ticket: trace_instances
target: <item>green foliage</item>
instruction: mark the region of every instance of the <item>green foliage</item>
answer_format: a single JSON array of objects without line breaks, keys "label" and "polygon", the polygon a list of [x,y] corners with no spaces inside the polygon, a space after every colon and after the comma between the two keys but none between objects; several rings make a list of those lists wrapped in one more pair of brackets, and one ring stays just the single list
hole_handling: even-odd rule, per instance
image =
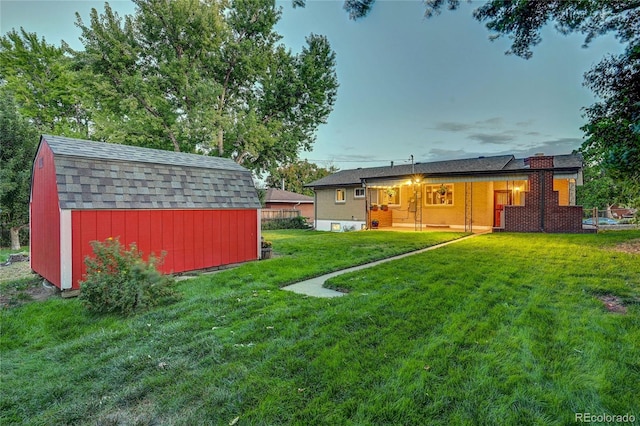
[{"label": "green foliage", "polygon": [[95,76],[89,80],[95,99],[93,113],[95,137],[108,141],[188,152],[200,151],[212,155],[228,157],[259,173],[276,167],[279,163],[296,159],[299,151],[310,149],[315,139],[315,129],[326,120],[333,107],[338,86],[335,71],[335,55],[324,36],[310,35],[301,53],[294,55],[278,42],[282,37],[273,30],[281,15],[273,0],[227,2],[190,0],[162,1],[136,0],[137,14],[121,19],[106,3],[103,15],[93,8],[88,25],[77,14],[78,26],[82,29],[85,51],[78,54],[76,61]]},{"label": "green foliage", "polygon": [[305,188],[304,185],[339,171],[334,165],[327,168],[323,168],[314,163],[310,163],[306,160],[303,161],[295,161],[289,164],[283,165],[272,171],[270,173],[266,180],[266,185],[271,188],[281,188],[282,178],[285,182],[285,190],[296,193],[313,196],[315,192],[310,188]]},{"label": "green foliage", "polygon": [[587,165],[584,169],[583,173],[584,177],[584,184],[576,188],[576,203],[586,208],[594,208],[604,209],[617,203],[626,204],[623,198],[623,187],[613,179],[600,167]]},{"label": "green foliage", "polygon": [[75,71],[73,58],[67,54],[67,46],[58,47],[48,44],[44,38],[39,39],[37,35],[21,29],[19,33],[13,30],[0,38],[0,78],[3,82],[2,87],[5,97],[9,92],[14,98],[22,115],[28,118],[41,132],[76,137],[87,137],[89,130],[89,114],[83,101],[84,89],[82,82],[84,78],[83,73]]},{"label": "green foliage", "polygon": [[16,248],[20,248],[19,233],[20,228],[29,225],[29,201],[32,163],[38,145],[38,134],[36,129],[24,118],[17,112],[17,106],[9,93],[5,92],[4,96],[0,96],[0,222],[3,228],[11,228],[12,236],[12,245]]},{"label": "green foliage", "polygon": [[262,222],[261,227],[264,230],[293,229],[309,229],[311,228],[307,221],[305,217],[299,216],[298,217],[266,220]]},{"label": "green foliage", "polygon": [[94,241],[91,244],[96,258],[86,257],[85,262],[87,268],[86,279],[80,283],[81,287],[81,294],[80,298],[86,307],[91,311],[103,313],[113,312],[127,315],[175,298],[177,293],[171,286],[175,280],[162,274],[155,267],[160,261],[151,255],[148,261],[144,261],[141,253],[137,248],[135,244],[131,244],[127,251],[118,240],[109,238],[104,242]]},{"label": "green foliage", "polygon": [[586,159],[601,166],[615,179],[636,182],[640,182],[640,38],[636,45],[632,45],[621,55],[604,59],[585,75],[585,83],[601,100],[585,110],[589,122],[582,128],[587,138],[581,147]]}]

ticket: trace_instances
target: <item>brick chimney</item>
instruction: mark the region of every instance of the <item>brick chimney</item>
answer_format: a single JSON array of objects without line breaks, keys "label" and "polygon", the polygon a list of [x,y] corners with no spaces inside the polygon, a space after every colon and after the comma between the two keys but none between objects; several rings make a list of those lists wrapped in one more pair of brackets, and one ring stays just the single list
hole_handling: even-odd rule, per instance
[{"label": "brick chimney", "polygon": [[543,154],[539,153],[525,159],[525,164],[529,165],[530,169],[549,169],[553,168],[553,162],[554,156],[546,156]]}]

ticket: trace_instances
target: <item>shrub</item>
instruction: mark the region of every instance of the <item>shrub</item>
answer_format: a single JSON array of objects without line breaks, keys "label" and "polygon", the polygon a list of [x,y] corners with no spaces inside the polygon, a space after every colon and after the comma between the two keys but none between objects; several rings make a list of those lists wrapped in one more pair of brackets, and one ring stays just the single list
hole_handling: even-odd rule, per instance
[{"label": "shrub", "polygon": [[111,312],[121,313],[127,315],[139,310],[176,298],[177,294],[171,286],[174,282],[173,278],[161,274],[156,267],[162,260],[151,255],[148,261],[144,261],[141,253],[133,242],[127,251],[117,239],[108,238],[105,242],[95,241],[91,242],[95,258],[85,257],[85,263],[87,267],[86,279],[80,283],[81,287],[81,293],[80,298],[85,306],[91,311],[104,313]]},{"label": "shrub", "polygon": [[262,230],[292,229],[308,229],[311,227],[307,222],[306,218],[302,216],[298,216],[298,217],[282,219],[276,219],[266,220],[262,222]]}]

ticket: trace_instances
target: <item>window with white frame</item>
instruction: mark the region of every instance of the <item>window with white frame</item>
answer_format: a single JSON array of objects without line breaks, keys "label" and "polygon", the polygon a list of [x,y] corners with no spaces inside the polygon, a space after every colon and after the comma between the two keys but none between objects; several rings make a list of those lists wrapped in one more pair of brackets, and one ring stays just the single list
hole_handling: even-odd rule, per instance
[{"label": "window with white frame", "polygon": [[426,205],[453,205],[454,188],[453,184],[440,184],[438,185],[426,185],[425,188],[425,197],[424,197]]},{"label": "window with white frame", "polygon": [[345,189],[336,189],[335,196],[335,202],[338,203],[345,203],[346,201],[346,193]]},{"label": "window with white frame", "polygon": [[365,198],[365,188],[355,188],[354,191],[354,198]]}]

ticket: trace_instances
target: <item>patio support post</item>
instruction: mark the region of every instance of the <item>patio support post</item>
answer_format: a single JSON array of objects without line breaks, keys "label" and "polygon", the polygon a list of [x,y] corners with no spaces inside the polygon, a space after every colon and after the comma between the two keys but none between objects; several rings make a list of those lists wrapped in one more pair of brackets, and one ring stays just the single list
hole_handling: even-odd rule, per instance
[{"label": "patio support post", "polygon": [[365,206],[364,204],[365,212],[365,216],[364,214],[366,225],[366,229],[370,229],[370,190],[366,184],[366,180],[362,179],[362,185],[365,191]]}]

